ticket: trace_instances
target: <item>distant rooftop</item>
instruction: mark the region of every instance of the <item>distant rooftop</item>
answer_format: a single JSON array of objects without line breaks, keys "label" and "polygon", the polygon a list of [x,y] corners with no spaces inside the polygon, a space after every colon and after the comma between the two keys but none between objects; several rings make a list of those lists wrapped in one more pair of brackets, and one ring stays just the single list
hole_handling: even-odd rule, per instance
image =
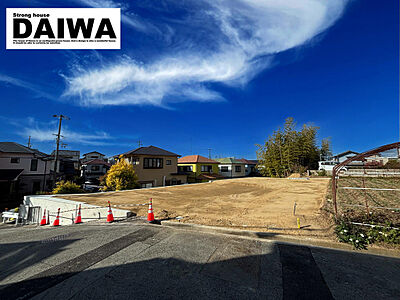
[{"label": "distant rooftop", "polygon": [[353,154],[358,155],[359,153],[354,151],[348,150],[347,151],[340,153],[334,156],[335,157],[341,157],[345,156],[349,154]]},{"label": "distant rooftop", "polygon": [[247,163],[240,160],[233,158],[230,157],[226,158],[217,158],[214,160],[223,164],[245,164]]},{"label": "distant rooftop", "polygon": [[237,159],[237,160],[247,164],[250,165],[254,165],[258,164],[258,160],[250,160],[242,158],[243,159]]},{"label": "distant rooftop", "polygon": [[105,154],[103,154],[97,151],[93,151],[89,152],[82,155],[85,156],[89,154],[95,153],[99,154],[103,156],[105,156]]},{"label": "distant rooftop", "polygon": [[178,164],[181,163],[181,164],[186,163],[207,163],[214,164],[218,164],[220,163],[216,161],[205,157],[200,155],[188,155],[190,156],[185,156],[181,158],[178,159]]},{"label": "distant rooftop", "polygon": [[31,154],[33,154],[41,156],[46,156],[48,155],[44,153],[39,151],[36,149],[29,148],[15,142],[0,142],[0,152],[11,153]]},{"label": "distant rooftop", "polygon": [[95,159],[91,160],[87,162],[83,163],[83,165],[103,165],[111,167],[111,164],[107,162],[106,162],[103,160],[98,159]]},{"label": "distant rooftop", "polygon": [[[58,156],[80,156],[80,151],[74,150],[59,150],[58,154],[60,155]],[[51,155],[55,155],[55,151],[54,149]]]},{"label": "distant rooftop", "polygon": [[[179,157],[180,155],[154,146],[150,146],[146,147],[141,147],[127,152],[120,155],[144,155],[161,156],[170,156]],[[119,155],[117,155],[113,157],[118,157]]]}]

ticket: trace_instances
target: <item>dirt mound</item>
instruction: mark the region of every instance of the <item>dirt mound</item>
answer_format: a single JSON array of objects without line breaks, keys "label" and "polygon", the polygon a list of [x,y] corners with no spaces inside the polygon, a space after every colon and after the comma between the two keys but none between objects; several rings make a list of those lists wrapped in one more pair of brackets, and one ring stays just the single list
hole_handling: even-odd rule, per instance
[{"label": "dirt mound", "polygon": [[299,173],[293,173],[289,176],[287,177],[290,178],[297,178],[301,177],[301,174]]}]

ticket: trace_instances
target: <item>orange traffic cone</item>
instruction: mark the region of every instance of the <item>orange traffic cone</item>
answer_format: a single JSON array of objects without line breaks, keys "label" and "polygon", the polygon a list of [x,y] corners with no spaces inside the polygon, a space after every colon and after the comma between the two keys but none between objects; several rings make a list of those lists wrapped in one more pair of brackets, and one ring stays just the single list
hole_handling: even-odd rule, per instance
[{"label": "orange traffic cone", "polygon": [[107,222],[110,223],[114,221],[114,219],[111,208],[110,201],[108,201],[109,208],[108,211]]},{"label": "orange traffic cone", "polygon": [[53,226],[60,226],[60,222],[59,218],[60,212],[60,208],[58,208],[58,212],[55,220],[53,223]]},{"label": "orange traffic cone", "polygon": [[46,214],[46,209],[44,209],[44,214],[42,219],[40,223],[40,226],[47,225]]},{"label": "orange traffic cone", "polygon": [[155,219],[154,220],[154,215],[152,205],[152,198],[150,198],[148,213],[147,221],[149,222],[153,222]]},{"label": "orange traffic cone", "polygon": [[79,204],[79,207],[77,217],[76,217],[74,222],[75,224],[79,224],[82,223],[81,212],[81,204]]}]

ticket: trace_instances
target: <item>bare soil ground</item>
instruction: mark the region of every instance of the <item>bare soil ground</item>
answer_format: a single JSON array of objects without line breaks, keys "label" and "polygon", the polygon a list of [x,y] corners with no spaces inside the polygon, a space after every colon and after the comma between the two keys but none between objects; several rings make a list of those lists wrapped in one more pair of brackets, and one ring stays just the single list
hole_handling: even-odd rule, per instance
[{"label": "bare soil ground", "polygon": [[[300,179],[284,179],[262,178],[257,177],[222,180],[209,183],[185,185],[168,187],[93,194],[63,196],[61,198],[86,202],[90,204],[105,206],[109,200],[112,205],[119,205],[134,212],[139,216],[147,216],[147,206],[131,207],[123,204],[134,204],[147,203],[149,198],[153,198],[153,207],[156,218],[165,219],[180,216],[184,217],[181,222],[246,229],[261,231],[269,231],[310,236],[332,236],[331,220],[321,213],[320,208],[324,205],[329,179],[322,178]],[[301,230],[297,229],[297,218],[300,218]],[[294,203],[296,203],[296,215],[293,215]]]}]

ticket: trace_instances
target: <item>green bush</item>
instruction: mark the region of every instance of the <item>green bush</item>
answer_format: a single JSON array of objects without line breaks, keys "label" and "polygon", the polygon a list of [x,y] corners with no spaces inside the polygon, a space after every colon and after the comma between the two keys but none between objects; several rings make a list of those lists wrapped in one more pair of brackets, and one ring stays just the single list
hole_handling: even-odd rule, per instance
[{"label": "green bush", "polygon": [[340,242],[351,244],[356,249],[367,249],[367,245],[369,242],[367,236],[360,230],[356,227],[350,224],[343,221],[336,227],[335,231],[337,235]]},{"label": "green bush", "polygon": [[320,170],[317,172],[318,176],[327,176],[327,173],[325,169],[321,169],[323,170]]},{"label": "green bush", "polygon": [[53,189],[52,194],[68,194],[81,193],[85,192],[80,188],[80,186],[70,181],[60,181],[56,183],[56,187]]},{"label": "green bush", "polygon": [[387,226],[373,225],[373,227],[367,228],[342,221],[336,226],[335,232],[340,242],[351,244],[356,249],[367,249],[367,245],[372,244],[376,242],[381,242],[391,244],[400,244],[400,230],[392,228],[392,224],[387,223]]}]

